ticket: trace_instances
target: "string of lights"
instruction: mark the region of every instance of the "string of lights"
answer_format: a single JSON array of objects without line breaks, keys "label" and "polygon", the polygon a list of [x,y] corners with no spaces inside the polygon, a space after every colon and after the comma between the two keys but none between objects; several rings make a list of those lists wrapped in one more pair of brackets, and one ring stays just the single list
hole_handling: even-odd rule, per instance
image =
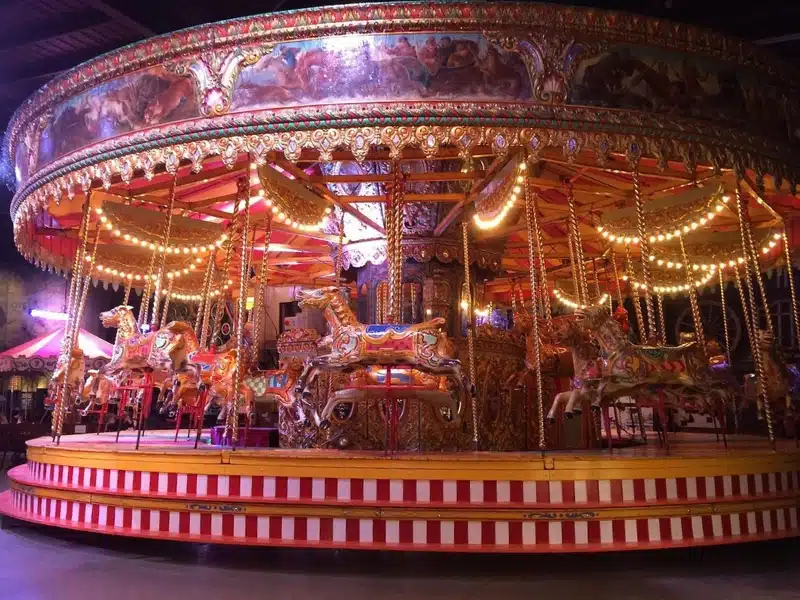
[{"label": "string of lights", "polygon": [[527,168],[526,162],[522,159],[517,166],[517,173],[513,187],[512,187],[508,197],[496,215],[489,219],[483,219],[477,214],[474,215],[473,220],[477,227],[482,230],[486,230],[495,228],[503,222],[508,214],[514,207],[518,201],[522,190],[522,185],[525,179],[524,174]]},{"label": "string of lights", "polygon": [[228,234],[222,233],[212,244],[190,245],[164,245],[163,242],[155,242],[149,239],[144,238],[141,234],[137,235],[131,233],[125,229],[124,225],[120,224],[104,213],[103,209],[98,207],[95,212],[101,222],[101,226],[110,232],[112,236],[123,239],[128,242],[159,253],[176,254],[176,255],[206,253],[222,246],[228,238]]},{"label": "string of lights", "polygon": [[558,288],[554,286],[553,293],[554,297],[563,305],[570,308],[575,309],[579,308],[584,309],[590,306],[594,307],[598,306],[602,306],[608,303],[609,296],[608,293],[604,293],[588,305],[578,303],[570,297],[565,294]]},{"label": "string of lights", "polygon": [[[665,243],[683,235],[691,233],[711,224],[717,215],[725,209],[731,197],[727,195],[715,196],[699,217],[685,219],[682,225],[664,228],[648,236],[649,242],[654,244]],[[596,229],[604,239],[617,244],[639,244],[639,237],[627,235],[616,232],[606,225],[598,225]]]}]

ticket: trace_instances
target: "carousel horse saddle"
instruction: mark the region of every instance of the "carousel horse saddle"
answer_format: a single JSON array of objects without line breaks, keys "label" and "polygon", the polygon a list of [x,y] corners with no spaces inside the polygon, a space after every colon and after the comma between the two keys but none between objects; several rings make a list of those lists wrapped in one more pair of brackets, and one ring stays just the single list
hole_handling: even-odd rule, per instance
[{"label": "carousel horse saddle", "polygon": [[403,333],[412,325],[406,324],[372,324],[365,327],[365,333],[371,337],[376,337],[384,335],[391,332],[396,333]]}]

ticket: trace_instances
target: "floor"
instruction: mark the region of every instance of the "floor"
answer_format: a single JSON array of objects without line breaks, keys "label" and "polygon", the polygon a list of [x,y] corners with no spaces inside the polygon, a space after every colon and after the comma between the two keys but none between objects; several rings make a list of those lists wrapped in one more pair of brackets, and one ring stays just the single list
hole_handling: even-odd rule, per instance
[{"label": "floor", "polygon": [[[744,600],[800,598],[800,540],[681,551],[560,556],[460,556],[405,553],[368,554],[355,552],[304,551],[234,548],[121,539],[34,527],[6,521],[0,535],[0,600],[155,600],[185,597],[245,600],[269,597],[285,600],[368,599],[496,599],[509,600],[535,598],[641,600]],[[0,473],[0,490],[6,489],[8,482]]]}]

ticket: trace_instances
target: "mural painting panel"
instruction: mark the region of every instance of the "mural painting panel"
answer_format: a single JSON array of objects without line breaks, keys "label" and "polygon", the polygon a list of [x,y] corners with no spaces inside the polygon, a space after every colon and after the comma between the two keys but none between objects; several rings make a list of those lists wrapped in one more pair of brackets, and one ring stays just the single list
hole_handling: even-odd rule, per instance
[{"label": "mural painting panel", "polygon": [[300,41],[278,45],[274,50],[239,75],[232,99],[232,110],[236,111],[320,103],[334,104],[364,101],[433,100],[522,101],[532,98],[530,82],[525,65],[517,54],[505,51],[488,42],[481,34],[460,34],[356,35]]},{"label": "mural painting panel", "polygon": [[40,138],[38,162],[40,166],[86,145],[98,142],[139,129],[200,116],[200,112],[192,78],[171,74],[159,66],[118,78],[98,86],[59,105],[54,111]]},{"label": "mural painting panel", "polygon": [[756,74],[712,59],[653,48],[627,45],[619,46],[582,61],[577,67],[568,103],[653,112],[678,117],[686,117],[734,125],[746,125],[756,133],[789,137],[790,131],[780,91],[776,86],[758,78]]}]

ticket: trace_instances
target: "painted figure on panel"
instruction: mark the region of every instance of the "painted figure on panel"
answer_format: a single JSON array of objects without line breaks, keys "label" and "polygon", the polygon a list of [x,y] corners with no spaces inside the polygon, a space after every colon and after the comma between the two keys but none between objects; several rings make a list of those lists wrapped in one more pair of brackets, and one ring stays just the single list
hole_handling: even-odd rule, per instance
[{"label": "painted figure on panel", "polygon": [[411,35],[353,36],[304,41],[281,45],[253,66],[243,70],[238,79],[232,101],[233,110],[244,110],[321,101],[453,99],[479,99],[509,101],[525,100],[531,97],[530,85],[526,69],[518,55],[500,50],[490,44],[480,35],[472,34],[447,35],[441,34]]}]

